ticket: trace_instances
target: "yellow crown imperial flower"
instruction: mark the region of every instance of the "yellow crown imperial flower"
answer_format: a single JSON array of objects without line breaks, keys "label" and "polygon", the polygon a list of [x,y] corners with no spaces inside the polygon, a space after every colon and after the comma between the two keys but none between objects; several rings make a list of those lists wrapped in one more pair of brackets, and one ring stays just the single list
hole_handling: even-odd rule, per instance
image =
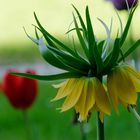
[{"label": "yellow crown imperial flower", "polygon": [[118,112],[118,107],[119,103],[122,103],[125,107],[129,107],[130,105],[134,106],[136,105],[137,97],[137,92],[139,92],[140,90],[140,75],[134,68],[129,65],[123,65],[113,68],[112,71],[108,74],[107,81],[107,87],[109,94],[110,98],[111,96],[112,103],[116,112]]},{"label": "yellow crown imperial flower", "polygon": [[[136,7],[130,10],[129,14],[128,19],[124,28],[123,27],[119,15],[118,16],[120,23],[121,28],[114,39],[111,38],[112,24],[112,20],[109,28],[105,23],[105,22],[98,18],[99,21],[103,26],[105,28],[107,37],[101,40],[98,38],[94,32],[94,27],[91,20],[88,6],[86,7],[85,12],[85,21],[82,17],[79,11],[73,6],[75,13],[73,13],[73,21],[74,27],[67,31],[67,35],[68,34],[74,31],[76,34],[77,44],[74,37],[73,42],[69,43],[65,43],[52,35],[42,26],[36,14],[34,13],[35,21],[36,19],[37,27],[35,24],[35,32],[36,38],[30,37],[27,33],[27,35],[33,42],[37,44],[40,52],[45,61],[54,67],[62,70],[64,72],[50,75],[33,75],[29,74],[17,73],[16,74],[21,76],[25,76],[29,78],[34,78],[40,80],[52,81],[55,80],[67,80],[54,87],[59,88],[58,92],[56,96],[52,101],[58,100],[65,97],[65,101],[61,108],[62,113],[63,112],[70,109],[70,108],[74,108],[79,115],[79,121],[87,121],[90,113],[94,111],[98,111],[98,117],[103,122],[104,113],[110,115],[110,106],[107,94],[109,95],[115,110],[118,111],[118,105],[121,103],[127,107],[136,105],[137,96],[137,92],[140,88],[139,84],[140,78],[139,74],[133,68],[128,65],[120,65],[120,62],[125,60],[125,58],[131,54],[140,44],[140,39],[139,39],[126,49],[123,49],[129,29]],[[104,88],[102,79],[106,80],[107,76],[107,89]],[[38,34],[38,30],[42,35]],[[106,93],[109,92],[109,94]]]},{"label": "yellow crown imperial flower", "polygon": [[79,121],[87,121],[87,119],[92,111],[96,111],[100,112],[100,118],[103,123],[103,115],[104,113],[110,115],[111,109],[110,111],[110,106],[107,94],[103,86],[100,81],[96,78],[92,78],[80,77],[82,78],[78,78],[70,79],[66,81],[61,84],[57,85],[54,86],[58,88],[59,88],[58,92],[56,96],[52,101],[55,101],[60,99],[66,97],[65,101],[61,108],[61,110],[62,112],[67,110],[73,107],[75,108],[77,114],[78,113],[79,115]]}]

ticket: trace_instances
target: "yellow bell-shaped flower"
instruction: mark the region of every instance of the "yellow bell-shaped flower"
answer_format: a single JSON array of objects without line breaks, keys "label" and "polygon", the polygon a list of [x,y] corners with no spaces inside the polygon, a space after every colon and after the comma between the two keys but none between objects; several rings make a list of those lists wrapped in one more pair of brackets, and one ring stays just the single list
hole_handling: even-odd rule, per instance
[{"label": "yellow bell-shaped flower", "polygon": [[128,107],[130,105],[136,105],[137,97],[137,92],[139,92],[140,90],[140,75],[134,68],[129,65],[124,65],[120,66],[116,66],[118,67],[112,69],[112,71],[108,74],[107,81],[107,87],[109,94],[110,98],[111,96],[112,103],[116,112],[118,112],[118,107],[119,103],[121,103],[126,107]]},{"label": "yellow bell-shaped flower", "polygon": [[87,121],[88,116],[89,118],[89,113],[96,110],[96,111],[100,112],[100,118],[103,123],[103,115],[104,113],[110,115],[110,106],[109,102],[108,97],[104,88],[101,83],[98,79],[94,77],[95,78],[80,77],[82,78],[76,78],[70,79],[64,82],[59,84],[60,85],[55,85],[56,88],[59,88],[58,92],[56,96],[52,101],[55,101],[60,99],[66,97],[65,101],[61,108],[61,112],[66,111],[71,108],[74,107],[76,111],[79,115],[79,121]]}]

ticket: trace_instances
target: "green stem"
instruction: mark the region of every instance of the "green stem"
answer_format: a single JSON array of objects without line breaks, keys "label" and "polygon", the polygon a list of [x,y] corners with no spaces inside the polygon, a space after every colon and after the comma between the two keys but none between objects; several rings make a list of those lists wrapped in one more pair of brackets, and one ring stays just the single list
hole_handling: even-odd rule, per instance
[{"label": "green stem", "polygon": [[23,116],[24,122],[26,133],[27,140],[32,140],[32,136],[31,131],[29,120],[27,111],[25,110],[23,110]]},{"label": "green stem", "polygon": [[[97,112],[97,140],[105,140],[104,135],[104,123],[102,123],[99,116],[100,114],[100,112]],[[100,80],[101,84],[103,80],[101,76],[98,77],[98,79]]]},{"label": "green stem", "polygon": [[[137,108],[136,108],[139,115],[140,113],[140,95],[137,96],[139,96],[138,101]],[[137,124],[138,132],[137,130],[138,133],[139,138],[140,136],[140,122],[138,123]]]},{"label": "green stem", "polygon": [[81,140],[86,140],[86,135],[84,129],[84,124],[82,123],[80,123],[80,128],[81,136]]},{"label": "green stem", "polygon": [[99,111],[97,114],[97,140],[105,140],[104,135],[104,125],[101,121],[99,117]]}]

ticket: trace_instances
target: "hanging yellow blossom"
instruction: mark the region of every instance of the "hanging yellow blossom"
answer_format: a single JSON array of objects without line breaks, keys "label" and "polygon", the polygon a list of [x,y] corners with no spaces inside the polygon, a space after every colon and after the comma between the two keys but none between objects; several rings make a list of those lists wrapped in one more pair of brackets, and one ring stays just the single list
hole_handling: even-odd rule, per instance
[{"label": "hanging yellow blossom", "polygon": [[133,68],[129,65],[123,65],[113,68],[112,70],[108,75],[107,82],[107,86],[109,94],[112,100],[112,103],[116,112],[118,112],[118,107],[119,103],[121,103],[125,106],[128,107],[130,105],[136,105],[137,97],[137,92],[139,92],[140,90],[140,74]]},{"label": "hanging yellow blossom", "polygon": [[89,118],[89,113],[95,110],[99,112],[100,112],[100,118],[102,121],[103,123],[103,117],[102,117],[104,113],[110,115],[111,109],[110,111],[110,106],[106,91],[105,90],[100,81],[96,78],[90,78],[82,77],[80,78],[70,79],[61,84],[57,85],[54,86],[58,88],[59,88],[58,92],[56,96],[52,101],[55,101],[60,99],[66,97],[65,101],[61,108],[61,110],[62,112],[74,107],[76,111],[79,115],[79,121],[87,121],[88,116]]}]

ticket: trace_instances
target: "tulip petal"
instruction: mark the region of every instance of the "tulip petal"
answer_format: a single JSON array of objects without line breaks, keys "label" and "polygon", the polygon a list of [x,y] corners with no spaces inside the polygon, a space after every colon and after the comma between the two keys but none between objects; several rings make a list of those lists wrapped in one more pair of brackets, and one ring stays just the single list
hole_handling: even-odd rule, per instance
[{"label": "tulip petal", "polygon": [[77,82],[77,83],[76,87],[75,85],[72,91],[67,97],[61,109],[61,112],[65,111],[73,107],[74,105],[75,107],[75,105],[79,99],[81,94],[82,93],[85,82],[85,79],[81,79],[83,78],[79,79]]}]

